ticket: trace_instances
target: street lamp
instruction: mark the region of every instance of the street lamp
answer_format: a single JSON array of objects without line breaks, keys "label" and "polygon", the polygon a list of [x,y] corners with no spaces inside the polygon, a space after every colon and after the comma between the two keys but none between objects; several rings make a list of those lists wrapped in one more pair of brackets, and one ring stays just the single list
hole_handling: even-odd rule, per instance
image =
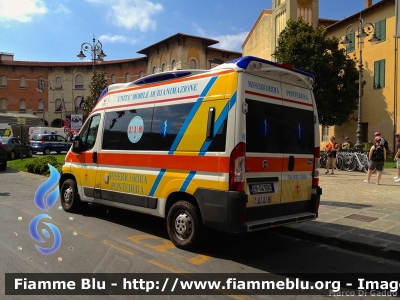
[{"label": "street lamp", "polygon": [[[40,93],[44,93],[45,89],[45,80],[40,78],[39,80],[38,78],[38,88],[37,86],[36,90],[42,92]],[[42,99],[43,105],[43,122],[44,126],[46,126],[45,121],[45,100],[44,98]],[[51,82],[47,81],[48,87],[51,91],[52,89]]]},{"label": "street lamp", "polygon": [[93,42],[92,40],[93,45],[87,42],[82,43],[80,53],[76,56],[78,57],[82,60],[86,57],[83,52],[83,51],[90,52],[92,57],[93,63],[93,74],[95,70],[96,59],[99,62],[103,61],[106,54],[103,52],[102,48],[102,44],[98,39],[97,44],[95,39],[93,36]]},{"label": "street lamp", "polygon": [[[356,37],[358,38],[359,54],[359,61],[358,65],[359,71],[359,93],[358,108],[357,135],[356,134],[357,141],[355,147],[361,150],[363,149],[363,143],[362,136],[363,138],[362,123],[362,107],[363,85],[362,78],[363,74],[362,51],[362,46],[364,42],[364,38],[368,36],[372,32],[372,37],[368,41],[372,43],[379,41],[379,39],[374,32],[374,28],[373,24],[369,23],[364,23],[364,22],[360,14],[359,22],[361,23],[357,29],[358,34]],[[352,41],[348,37],[348,29],[354,26],[351,23],[346,29],[346,34],[341,44],[345,45],[345,46],[349,45]]]}]

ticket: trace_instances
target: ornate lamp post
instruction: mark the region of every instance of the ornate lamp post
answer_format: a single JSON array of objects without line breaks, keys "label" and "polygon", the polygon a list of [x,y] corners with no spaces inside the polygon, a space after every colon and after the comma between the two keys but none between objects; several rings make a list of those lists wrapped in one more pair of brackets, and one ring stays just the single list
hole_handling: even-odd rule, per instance
[{"label": "ornate lamp post", "polygon": [[[36,90],[41,92],[44,93],[45,89],[45,80],[43,79],[38,79],[38,88],[37,86]],[[42,101],[43,103],[43,122],[44,126],[46,126],[45,121],[45,101],[44,97]],[[52,89],[51,82],[47,81],[48,87],[51,91]]]},{"label": "ornate lamp post", "polygon": [[[362,126],[362,105],[363,87],[362,76],[363,71],[362,52],[362,46],[364,43],[364,38],[368,36],[372,32],[372,37],[367,41],[372,42],[370,43],[379,41],[379,39],[374,32],[374,28],[373,24],[369,23],[364,23],[364,22],[360,15],[359,21],[360,23],[357,29],[358,35],[356,36],[358,40],[359,54],[359,60],[358,64],[359,72],[359,91],[358,110],[358,114],[357,129],[356,134],[357,141],[355,145],[356,148],[362,150],[364,145],[362,139],[363,135]],[[346,35],[341,43],[346,46],[353,42],[348,38],[348,30],[354,26],[351,23],[346,29]]]},{"label": "ornate lamp post", "polygon": [[103,51],[102,48],[102,44],[98,39],[97,44],[95,39],[93,36],[93,40],[91,44],[87,42],[82,43],[80,53],[76,56],[78,57],[82,60],[86,57],[83,52],[83,51],[90,52],[92,57],[93,63],[93,74],[95,71],[95,67],[96,61],[100,62],[103,61],[103,60],[106,55]]}]

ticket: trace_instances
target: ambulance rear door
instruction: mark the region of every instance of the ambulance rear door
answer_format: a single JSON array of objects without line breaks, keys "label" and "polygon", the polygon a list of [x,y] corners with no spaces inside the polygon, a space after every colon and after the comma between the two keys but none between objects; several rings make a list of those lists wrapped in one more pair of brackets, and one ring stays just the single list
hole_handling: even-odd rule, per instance
[{"label": "ambulance rear door", "polygon": [[314,102],[311,90],[301,86],[287,83],[282,83],[283,109],[281,116],[281,141],[283,157],[282,189],[280,215],[285,216],[312,212],[314,208],[311,200],[312,178],[315,142],[315,125],[317,116],[314,110]]}]

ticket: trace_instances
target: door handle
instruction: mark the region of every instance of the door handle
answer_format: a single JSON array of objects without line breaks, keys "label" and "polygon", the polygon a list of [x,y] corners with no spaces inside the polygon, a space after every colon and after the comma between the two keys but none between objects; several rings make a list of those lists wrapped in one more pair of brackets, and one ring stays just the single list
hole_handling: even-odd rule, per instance
[{"label": "door handle", "polygon": [[288,171],[293,171],[294,169],[295,161],[295,157],[293,156],[289,156],[288,165]]},{"label": "door handle", "polygon": [[97,163],[97,152],[93,152],[92,155],[92,159],[93,163]]}]

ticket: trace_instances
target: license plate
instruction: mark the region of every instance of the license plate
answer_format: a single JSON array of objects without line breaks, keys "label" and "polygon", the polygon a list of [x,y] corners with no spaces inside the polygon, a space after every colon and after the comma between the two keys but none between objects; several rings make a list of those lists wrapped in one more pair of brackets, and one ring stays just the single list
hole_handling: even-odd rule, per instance
[{"label": "license plate", "polygon": [[257,194],[270,193],[274,193],[274,187],[273,183],[267,183],[263,184],[249,184],[250,194]]}]

